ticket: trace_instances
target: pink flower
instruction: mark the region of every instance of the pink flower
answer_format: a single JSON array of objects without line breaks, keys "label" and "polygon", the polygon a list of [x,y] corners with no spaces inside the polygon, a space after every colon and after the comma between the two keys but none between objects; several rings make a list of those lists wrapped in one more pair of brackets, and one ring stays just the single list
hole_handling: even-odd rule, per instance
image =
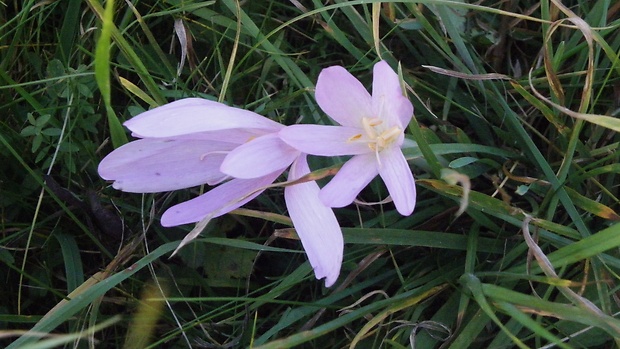
[{"label": "pink flower", "polygon": [[[285,126],[252,112],[197,98],[188,98],[165,105],[138,115],[125,123],[135,137],[142,138],[116,149],[102,160],[99,166],[99,173],[102,178],[113,181],[113,187],[126,192],[147,193],[176,190],[206,184],[218,186],[191,200],[175,205],[163,213],[161,220],[163,226],[172,226],[203,221],[225,214],[243,205],[262,193],[264,187],[272,183],[290,166],[289,179],[297,179],[309,172],[305,155],[285,143],[278,137],[278,132]],[[342,260],[343,246],[342,232],[332,211],[318,199],[319,188],[315,182],[306,182],[285,188],[285,199],[291,218],[318,279],[325,278],[326,287],[333,285],[338,277]]]},{"label": "pink flower", "polygon": [[295,125],[284,128],[279,132],[280,138],[293,147],[305,153],[323,156],[334,156],[353,155],[327,185],[321,189],[319,196],[323,203],[331,207],[342,207],[352,203],[361,190],[378,174],[382,178],[399,213],[409,215],[413,212],[416,201],[416,190],[413,175],[400,148],[404,140],[404,131],[413,115],[413,106],[403,94],[398,76],[385,61],[375,64],[373,72],[373,90],[371,96],[360,82],[341,66],[333,66],[325,69],[320,73],[316,88],[316,97],[319,107],[341,126],[307,125]]},{"label": "pink flower", "polygon": [[[318,195],[320,190],[316,182],[312,181],[286,187],[284,192],[287,209],[296,229],[297,233],[301,240],[317,279],[326,278],[325,285],[329,287],[334,284],[339,274],[342,261],[343,247],[343,237],[337,220],[331,208],[324,205],[319,199]],[[306,155],[302,154],[292,165],[288,177],[289,181],[295,180],[311,172],[306,160]]]}]

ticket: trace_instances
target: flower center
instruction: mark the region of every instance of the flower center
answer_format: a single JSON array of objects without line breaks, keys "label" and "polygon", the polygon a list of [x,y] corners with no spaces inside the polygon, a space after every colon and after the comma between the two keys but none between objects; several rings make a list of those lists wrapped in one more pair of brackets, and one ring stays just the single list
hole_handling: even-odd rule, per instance
[{"label": "flower center", "polygon": [[367,138],[365,139],[368,143],[368,146],[372,151],[377,153],[389,146],[399,138],[399,136],[403,131],[401,128],[396,126],[386,129],[383,124],[383,120],[376,118],[370,118],[364,117],[362,120],[362,125]]},{"label": "flower center", "polygon": [[386,129],[383,120],[376,118],[370,118],[364,117],[362,120],[362,127],[365,134],[356,134],[348,139],[349,142],[359,141],[366,142],[371,151],[375,153],[379,166],[381,166],[381,161],[379,155],[381,151],[388,147],[393,143],[398,140],[403,131],[400,127],[396,126]]}]

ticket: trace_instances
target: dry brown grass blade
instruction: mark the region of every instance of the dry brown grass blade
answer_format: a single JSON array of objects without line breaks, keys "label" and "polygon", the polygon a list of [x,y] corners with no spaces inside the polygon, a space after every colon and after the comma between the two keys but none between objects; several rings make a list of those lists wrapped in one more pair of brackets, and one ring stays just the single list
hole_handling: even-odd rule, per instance
[{"label": "dry brown grass blade", "polygon": [[[526,215],[526,216],[522,224],[522,230],[525,241],[529,249],[529,253],[535,258],[543,272],[550,278],[560,279],[551,263],[540,247],[536,243],[532,237],[529,230],[529,224],[532,220],[531,216]],[[604,318],[609,317],[602,311],[596,305],[586,298],[581,296],[568,287],[559,285],[555,285],[559,291],[576,306],[599,317]],[[620,334],[620,328],[611,323],[607,324],[616,331],[616,333]]]},{"label": "dry brown grass blade", "polygon": [[432,71],[436,73],[444,75],[466,80],[513,80],[512,78],[506,75],[497,73],[477,74],[468,74],[446,69],[428,65],[423,65],[421,66]]}]

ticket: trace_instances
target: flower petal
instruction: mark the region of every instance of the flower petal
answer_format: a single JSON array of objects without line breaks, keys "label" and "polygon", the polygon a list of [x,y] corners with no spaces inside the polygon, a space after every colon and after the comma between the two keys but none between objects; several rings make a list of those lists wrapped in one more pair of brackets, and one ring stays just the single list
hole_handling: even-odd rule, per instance
[{"label": "flower petal", "polygon": [[162,216],[161,221],[162,226],[168,227],[197,222],[203,219],[208,215],[213,214],[212,218],[220,216],[242,206],[264,192],[261,188],[270,184],[281,174],[281,171],[263,177],[252,179],[233,179],[214,188],[206,193],[188,201],[178,204],[166,210]]},{"label": "flower petal", "polygon": [[396,125],[402,128],[406,128],[413,115],[413,106],[407,97],[405,97],[401,88],[399,77],[385,61],[380,61],[374,65],[373,74],[372,99],[372,109],[375,115],[381,118],[390,125]]},{"label": "flower petal", "polygon": [[[339,275],[343,256],[344,241],[339,224],[332,210],[324,205],[318,198],[319,188],[315,181],[285,187],[285,194],[286,205],[297,232],[317,279],[326,278],[324,286],[329,287],[335,283]],[[293,164],[289,173],[289,180],[295,180],[310,172],[305,155],[301,155]]]},{"label": "flower petal", "polygon": [[374,153],[357,155],[348,160],[329,183],[321,189],[319,196],[322,202],[329,207],[343,207],[352,203],[360,192],[378,173],[376,166],[376,158]]},{"label": "flower petal", "polygon": [[264,129],[275,131],[284,126],[276,122],[253,112],[237,108],[229,107],[223,104],[199,98],[187,98],[147,111],[123,123],[138,137],[171,137],[200,132],[239,128]]},{"label": "flower petal", "polygon": [[372,117],[371,100],[370,94],[359,81],[344,68],[340,66],[333,66],[322,70],[319,75],[316,87],[315,97],[321,109],[328,115],[342,126],[357,127],[361,127],[361,121],[363,117]]},{"label": "flower petal", "polygon": [[277,133],[273,133],[252,140],[238,147],[228,154],[219,169],[224,173],[237,178],[257,178],[279,170],[283,170],[289,166],[299,155],[299,151],[286,144],[279,138]]},{"label": "flower petal", "polygon": [[410,168],[400,148],[396,147],[392,147],[385,150],[380,153],[380,159],[381,163],[379,167],[379,173],[382,178],[395,205],[397,210],[401,215],[408,216],[413,212],[416,202],[416,190],[414,178]]},{"label": "flower petal", "polygon": [[339,126],[311,125],[292,125],[282,129],[279,134],[283,141],[302,152],[314,155],[325,156],[334,156],[363,154],[371,152],[362,130],[358,128]]},{"label": "flower petal", "polygon": [[237,128],[235,129],[229,129],[213,131],[209,131],[175,136],[170,138],[186,140],[187,139],[233,143],[240,145],[245,143],[251,140],[273,132],[274,134],[274,130],[254,129]]},{"label": "flower petal", "polygon": [[107,180],[114,180],[113,187],[122,191],[138,193],[146,193],[168,191],[191,187],[209,182],[218,181],[226,176],[218,170],[225,156],[224,152],[232,149],[237,145],[230,143],[194,140],[156,139],[143,139],[128,143],[108,154],[100,163],[98,169],[100,176]]}]

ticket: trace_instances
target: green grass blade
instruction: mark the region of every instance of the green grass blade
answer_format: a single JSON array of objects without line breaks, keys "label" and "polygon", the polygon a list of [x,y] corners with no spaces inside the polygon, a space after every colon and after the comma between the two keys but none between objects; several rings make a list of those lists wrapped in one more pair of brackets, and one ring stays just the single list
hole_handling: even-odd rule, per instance
[{"label": "green grass blade", "polygon": [[[108,0],[104,11],[102,15],[102,22],[101,33],[96,47],[95,56],[95,77],[105,106],[112,144],[116,148],[120,147],[128,141],[124,130],[112,107],[111,101],[110,64],[111,38],[113,26],[114,4],[114,0]],[[92,0],[91,3],[92,4],[97,0]]]},{"label": "green grass blade", "polygon": [[40,334],[35,336],[27,333],[22,336],[8,346],[7,349],[16,349],[36,341],[41,333],[48,333],[66,321],[80,311],[87,308],[94,301],[119,284],[147,266],[151,263],[165,254],[172,251],[178,246],[179,242],[171,242],[161,246],[136,262],[130,269],[125,269],[119,272],[91,285],[55,310],[53,314],[49,314],[31,328],[30,332]]},{"label": "green grass blade", "polygon": [[56,233],[54,235],[60,245],[64,263],[67,282],[67,293],[71,292],[84,282],[84,276],[83,267],[78,246],[74,237],[63,233]]}]

